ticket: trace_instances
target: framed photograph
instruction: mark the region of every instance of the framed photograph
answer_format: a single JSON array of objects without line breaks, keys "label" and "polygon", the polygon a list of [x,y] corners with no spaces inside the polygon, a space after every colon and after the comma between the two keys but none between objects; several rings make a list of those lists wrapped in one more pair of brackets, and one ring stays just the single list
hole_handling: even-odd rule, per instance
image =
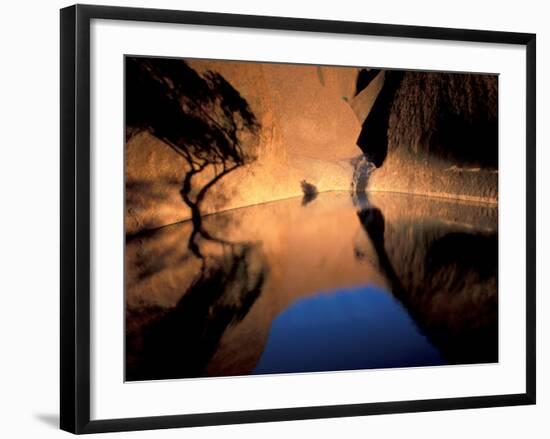
[{"label": "framed photograph", "polygon": [[61,10],[61,428],[74,433],[85,433],[535,404],[535,38],[533,34],[210,13],[76,5]]}]

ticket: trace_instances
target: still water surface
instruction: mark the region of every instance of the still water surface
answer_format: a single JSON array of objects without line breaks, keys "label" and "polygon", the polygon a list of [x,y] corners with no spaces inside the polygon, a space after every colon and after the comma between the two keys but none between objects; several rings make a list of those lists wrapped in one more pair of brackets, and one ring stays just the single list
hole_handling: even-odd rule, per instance
[{"label": "still water surface", "polygon": [[331,291],[297,301],[274,319],[264,351],[252,373],[256,374],[269,373],[331,371],[353,369],[421,366],[445,364],[438,351],[419,330],[404,308],[384,289],[372,285],[341,290]]},{"label": "still water surface", "polygon": [[178,223],[128,240],[126,247],[126,379],[135,380],[307,372],[498,362],[497,266],[498,266],[497,206],[465,203],[407,195],[375,193],[360,197],[346,192],[331,192],[309,200],[292,199],[247,207],[204,217],[202,227],[208,232],[199,236],[199,256],[189,250],[188,241],[194,230],[190,222]]}]

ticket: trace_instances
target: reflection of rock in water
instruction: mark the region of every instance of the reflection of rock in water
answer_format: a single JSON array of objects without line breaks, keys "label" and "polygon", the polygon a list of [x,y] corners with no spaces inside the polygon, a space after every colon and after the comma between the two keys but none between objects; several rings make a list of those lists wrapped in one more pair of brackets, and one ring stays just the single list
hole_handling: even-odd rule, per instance
[{"label": "reflection of rock in water", "polygon": [[386,223],[380,209],[372,207],[361,210],[357,215],[376,252],[380,268],[389,279],[394,293],[408,310],[424,332],[440,350],[448,362],[454,364],[494,362],[498,360],[498,312],[497,293],[498,241],[496,229],[481,231],[455,224],[431,224],[427,221],[402,221]]},{"label": "reflection of rock in water", "polygon": [[204,226],[209,233],[224,240],[199,240],[204,263],[190,252],[186,245],[193,228],[190,221],[163,228],[130,240],[126,244],[127,379],[148,379],[176,377],[246,375],[253,371],[263,351],[274,320],[300,299],[317,295],[319,291],[329,292],[359,286],[373,286],[392,291],[417,324],[449,363],[496,361],[497,296],[496,259],[497,208],[405,195],[369,193],[369,199],[354,200],[349,192],[319,193],[315,201],[303,207],[301,197],[204,216]]},{"label": "reflection of rock in water", "polygon": [[[128,351],[130,356],[127,371],[127,380],[163,379],[201,376],[212,355],[216,351],[219,340],[228,326],[242,320],[260,294],[266,275],[265,267],[261,264],[262,258],[261,251],[257,244],[225,244],[221,255],[206,256],[203,261],[201,270],[173,309],[160,313],[154,308],[149,310],[149,321],[140,329],[139,334],[130,332]],[[139,351],[138,356],[134,355],[132,363],[132,351]],[[128,318],[138,317],[129,313]],[[143,321],[146,314],[139,316]]]},{"label": "reflection of rock in water", "polygon": [[[278,202],[247,207],[204,217],[204,227],[212,234],[230,242],[252,247],[245,256],[252,280],[262,272],[264,281],[260,293],[245,316],[244,298],[252,297],[253,283],[242,289],[241,277],[235,279],[234,288],[228,283],[231,292],[207,292],[205,302],[200,301],[199,288],[194,285],[202,266],[200,259],[192,255],[186,245],[193,228],[190,221],[159,229],[128,241],[126,245],[127,367],[129,377],[147,379],[172,373],[187,377],[207,361],[206,369],[196,374],[211,376],[249,374],[261,356],[273,318],[299,298],[314,295],[320,290],[329,290],[340,287],[371,284],[385,287],[384,278],[374,270],[356,261],[350,249],[359,224],[349,193],[321,193],[315,201],[302,208],[302,198],[289,199]],[[218,265],[229,248],[213,241],[201,240],[201,252],[207,256],[207,267]],[[149,333],[156,327],[161,327],[155,333],[165,337],[163,358],[158,358],[154,349],[144,349],[144,339],[155,340]],[[209,349],[193,350],[187,346],[198,346],[197,341],[191,342],[191,335],[201,337],[203,333],[208,336]],[[181,368],[181,374],[169,365],[169,373],[162,370],[169,361],[184,361],[183,354],[191,365]],[[184,324],[176,321],[179,317],[188,319],[202,329],[183,332]],[[235,318],[228,325],[228,312],[239,314],[242,320]],[[206,316],[207,303],[218,312],[214,315]],[[172,323],[160,323],[166,317]],[[173,347],[180,347],[179,352],[171,351]],[[245,266],[243,260],[237,266]],[[213,348],[214,354],[207,360]],[[242,307],[243,313],[235,312]],[[223,267],[232,267],[229,262]],[[214,318],[222,323],[213,322]]]}]

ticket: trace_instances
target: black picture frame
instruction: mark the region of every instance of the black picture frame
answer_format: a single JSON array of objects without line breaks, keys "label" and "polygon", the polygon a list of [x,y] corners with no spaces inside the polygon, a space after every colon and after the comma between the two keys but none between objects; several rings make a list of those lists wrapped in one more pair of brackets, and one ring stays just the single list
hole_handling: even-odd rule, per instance
[{"label": "black picture frame", "polygon": [[[152,429],[337,417],[535,404],[536,395],[535,308],[535,184],[536,38],[535,34],[349,22],[306,19],[118,7],[76,5],[62,9],[60,22],[61,146],[61,277],[60,422],[61,429],[77,434]],[[248,28],[412,38],[522,45],[526,47],[526,156],[527,160],[526,229],[526,265],[527,271],[526,296],[526,392],[515,394],[341,405],[143,417],[122,419],[90,420],[90,133],[90,23],[92,19],[123,20]]]}]

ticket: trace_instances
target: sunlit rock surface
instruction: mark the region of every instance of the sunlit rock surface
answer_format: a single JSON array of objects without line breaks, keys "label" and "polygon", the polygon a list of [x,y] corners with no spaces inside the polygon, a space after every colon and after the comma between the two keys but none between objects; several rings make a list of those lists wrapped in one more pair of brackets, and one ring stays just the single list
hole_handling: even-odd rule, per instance
[{"label": "sunlit rock surface", "polygon": [[[220,61],[145,60],[141,58],[128,58],[126,157],[126,233],[133,234],[204,214],[301,195],[301,182],[306,181],[320,192],[333,190],[390,191],[495,203],[498,197],[497,76],[389,71],[369,69]],[[192,163],[198,152],[212,143],[214,138],[220,148],[202,161]],[[185,178],[195,172],[185,194],[189,199],[181,199]]]},{"label": "sunlit rock surface", "polygon": [[[173,68],[187,71],[183,84],[191,84],[188,89],[183,89],[183,95],[212,94],[213,100],[203,104],[205,115],[194,109],[183,110],[197,118],[193,123],[205,123],[226,136],[226,125],[235,119],[239,126],[241,108],[231,108],[233,94],[237,94],[246,104],[257,122],[258,130],[254,133],[239,128],[236,138],[244,161],[209,189],[200,203],[201,214],[302,195],[301,181],[306,180],[320,191],[349,189],[354,171],[351,161],[361,153],[355,142],[362,126],[348,103],[353,97],[358,69],[293,65],[190,60],[185,64],[181,61],[177,67],[170,65],[169,73],[174,77]],[[191,216],[190,208],[182,200],[180,192],[185,177],[190,171],[189,161],[175,150],[155,132],[164,121],[160,120],[131,136],[127,136],[126,151],[126,206],[125,225],[127,233],[131,234],[183,220]],[[129,94],[135,98],[126,106],[140,109],[151,104],[143,99],[145,82],[154,93],[170,93],[174,81],[152,79],[142,74]],[[208,166],[194,177],[190,194],[193,198],[198,191],[219,174],[222,166]],[[212,71],[221,76],[228,85],[212,87],[207,80]],[[167,136],[176,141],[182,135],[176,132]],[[183,127],[185,121],[175,120],[173,125]],[[229,94],[228,105],[219,104]],[[199,133],[206,140],[212,133]],[[228,116],[227,107],[236,114]],[[166,67],[158,75],[168,74]],[[197,138],[186,139],[190,144]],[[154,119],[156,114],[148,115],[149,119]]]},{"label": "sunlit rock surface", "polygon": [[[254,371],[264,352],[274,320],[300,300],[359,287],[373,288],[386,294],[396,302],[374,301],[385,304],[378,312],[404,313],[411,322],[400,326],[409,328],[411,341],[425,339],[423,352],[430,352],[425,364],[460,364],[498,361],[497,274],[497,206],[407,195],[379,193],[364,195],[347,192],[319,193],[314,199],[296,198],[236,209],[206,216],[202,225],[209,233],[197,241],[200,258],[187,247],[193,226],[189,220],[130,238],[126,246],[127,378],[131,380],[250,374]],[[343,344],[357,350],[365,334],[346,333],[346,341],[335,336],[324,338],[325,355],[340,352]],[[343,361],[341,369],[354,368],[356,364]],[[304,323],[316,316],[304,315]],[[388,324],[387,331],[397,330]]]}]

